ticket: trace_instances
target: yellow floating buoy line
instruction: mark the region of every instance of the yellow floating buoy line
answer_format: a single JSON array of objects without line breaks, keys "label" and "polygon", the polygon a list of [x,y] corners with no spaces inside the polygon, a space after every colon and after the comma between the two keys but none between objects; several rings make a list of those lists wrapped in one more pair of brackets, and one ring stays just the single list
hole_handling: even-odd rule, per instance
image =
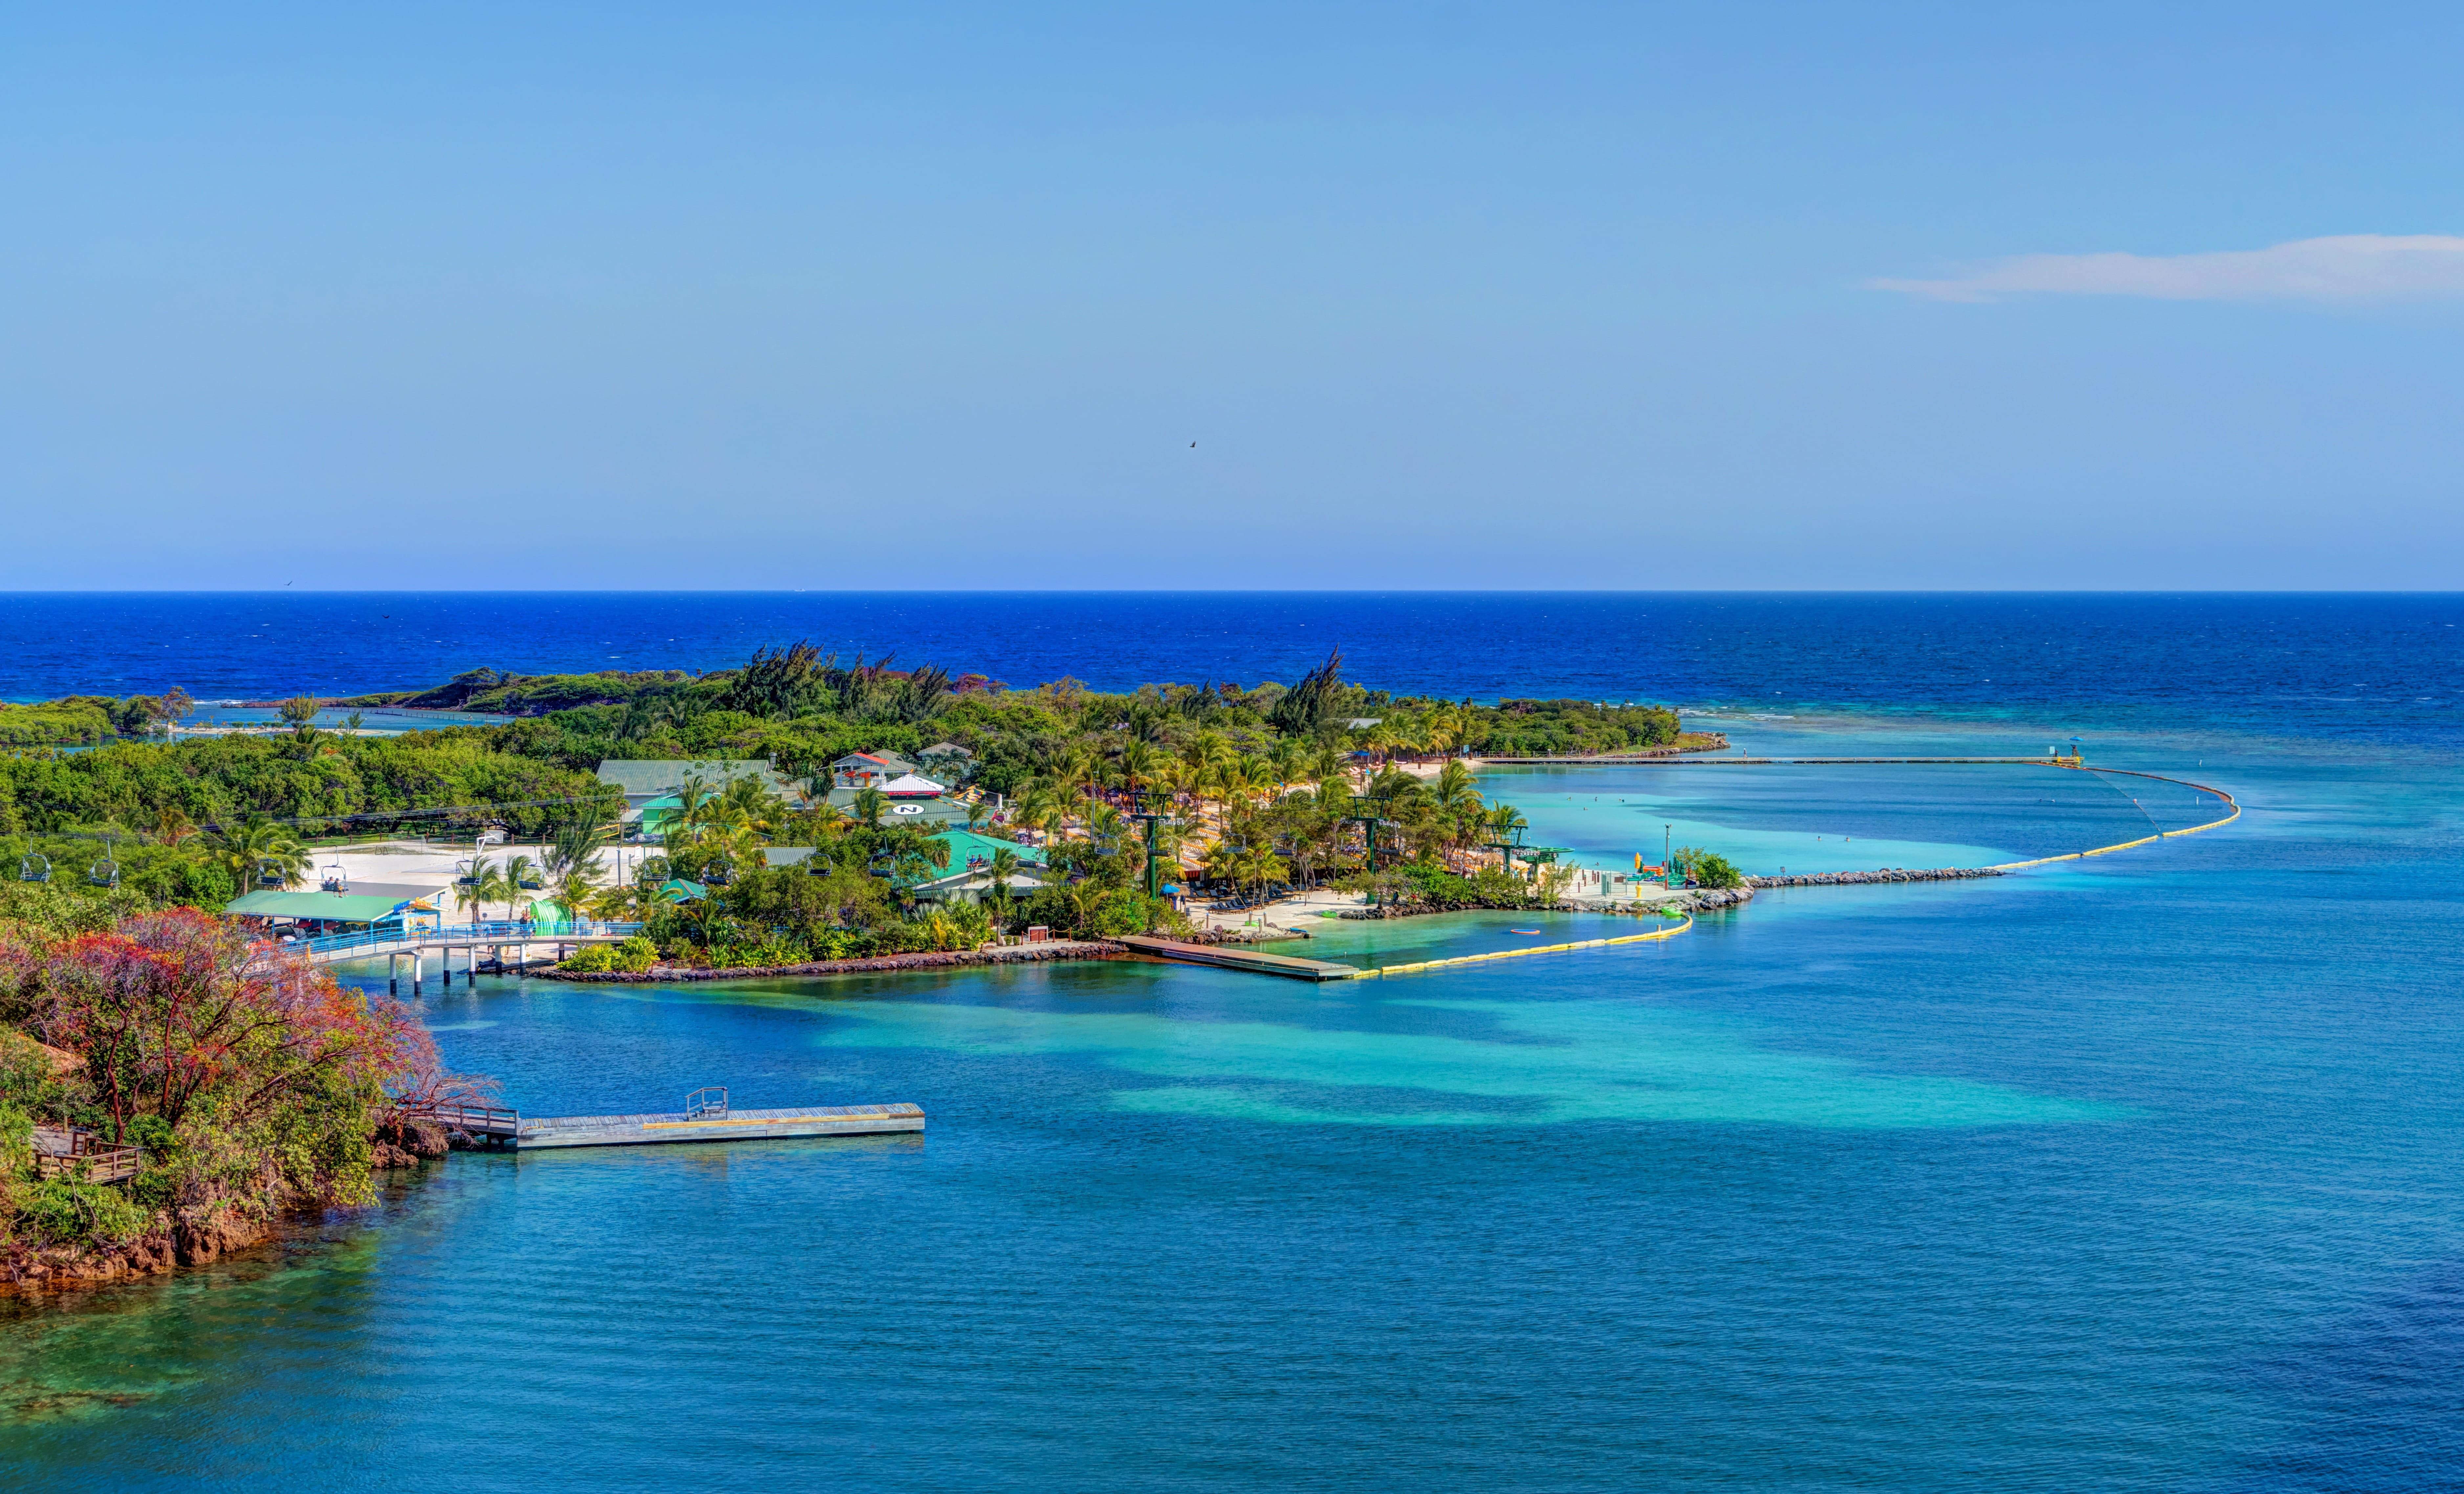
[{"label": "yellow floating buoy line", "polygon": [[[2064,861],[2094,857],[2232,824],[2242,815],[2242,807],[2233,794],[2211,785],[2160,774],[2120,769],[2092,768],[2077,758],[2064,759],[1828,759],[1835,762],[1909,763],[1928,760],[1942,762],[2003,761],[2039,763],[2079,771],[2119,774],[2183,785],[2219,798],[2232,812],[2211,822],[2090,849],[2004,864],[1978,869],[1994,872],[2005,872]],[[1509,949],[1477,955],[1361,969],[1356,979],[1451,968],[1497,960],[1665,939],[1689,931],[1695,921],[1689,913],[1680,924],[1645,934],[1529,948]],[[1740,765],[1749,759],[1728,759],[1727,765]],[[1720,765],[1707,762],[1684,765]]]},{"label": "yellow floating buoy line", "polygon": [[1426,971],[1497,960],[1665,939],[1688,932],[1694,923],[1689,913],[1681,923],[1644,934],[1536,947],[1508,949],[1485,954],[1362,969],[1359,978]]},{"label": "yellow floating buoy line", "polygon": [[2085,850],[1996,865],[1983,869],[2005,872],[2064,861],[2095,857],[2219,827],[2236,821],[2242,815],[2242,808],[2233,794],[2213,786],[2158,774],[2129,770],[2081,767],[2084,772],[2119,774],[2178,784],[2216,796],[2231,807],[2231,813],[2221,818],[2199,824]]}]

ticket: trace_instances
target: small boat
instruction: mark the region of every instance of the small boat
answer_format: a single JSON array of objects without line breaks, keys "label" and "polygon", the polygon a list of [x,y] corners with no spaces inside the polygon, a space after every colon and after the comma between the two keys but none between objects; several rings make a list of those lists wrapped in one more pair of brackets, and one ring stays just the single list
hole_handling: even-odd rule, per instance
[{"label": "small boat", "polygon": [[1533,935],[1539,934],[1544,931],[1533,929],[1515,929],[1509,928],[1507,932],[1517,934]]}]

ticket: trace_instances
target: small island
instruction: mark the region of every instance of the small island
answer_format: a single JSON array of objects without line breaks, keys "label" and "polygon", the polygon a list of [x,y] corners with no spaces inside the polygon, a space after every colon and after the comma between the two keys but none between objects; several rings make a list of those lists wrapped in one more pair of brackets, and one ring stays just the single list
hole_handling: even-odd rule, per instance
[{"label": "small island", "polygon": [[[1047,956],[1133,934],[1221,941],[1221,910],[1306,895],[1355,916],[1558,905],[1573,872],[1523,840],[1524,818],[1474,786],[1482,758],[1642,755],[1723,748],[1664,706],[1569,699],[1447,700],[1397,694],[1344,680],[1339,652],[1293,684],[1165,683],[1108,693],[1068,678],[1019,690],[983,676],[834,656],[796,643],[718,671],[525,676],[477,669],[433,689],[338,700],[291,699],[261,729],[198,728],[186,692],[0,707],[0,1279],[22,1285],[99,1281],[201,1261],[265,1236],[287,1211],[367,1202],[378,1172],[444,1153],[446,1133],[419,1118],[444,1099],[485,1100],[485,1082],[446,1073],[409,1008],[341,983],[308,955],[307,936],[428,918],[523,920],[520,928],[625,927],[627,937],[581,947],[558,972],[578,978],[655,978]],[[397,886],[352,885],[342,862],[377,850],[450,868]],[[1706,890],[1740,881],[1721,857],[1691,850],[1672,860]],[[370,732],[363,713],[461,713],[461,724]]]}]

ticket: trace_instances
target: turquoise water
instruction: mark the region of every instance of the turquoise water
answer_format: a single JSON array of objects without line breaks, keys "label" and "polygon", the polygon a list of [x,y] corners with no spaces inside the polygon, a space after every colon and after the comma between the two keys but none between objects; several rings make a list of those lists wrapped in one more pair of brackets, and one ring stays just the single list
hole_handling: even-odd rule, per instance
[{"label": "turquoise water", "polygon": [[[2444,750],[2209,729],[2105,736],[2098,758],[2223,784],[2250,807],[2230,828],[1990,882],[1775,891],[1672,940],[1327,986],[1134,963],[620,992],[502,979],[427,998],[439,1041],[532,1113],[647,1109],[720,1082],[744,1105],[917,1100],[933,1114],[926,1137],[452,1158],[424,1181],[277,1251],[169,1280],[18,1309],[0,1331],[0,1466],[17,1486],[52,1488],[873,1489],[2424,1488],[2464,1484],[2464,1180],[2456,984],[2450,972],[2463,809]],[[2109,843],[2141,812],[2099,779],[2042,770],[1642,770],[1498,778],[1542,839],[1615,867],[1673,821],[1757,869],[1812,868],[1837,834],[1841,866],[1969,864]],[[1638,930],[1633,919],[1472,916],[1328,927],[1307,954],[1383,963]],[[1758,751],[2041,750],[2044,727],[1798,719],[1737,729]],[[2210,819],[2189,796],[2145,806],[2161,824]]]}]

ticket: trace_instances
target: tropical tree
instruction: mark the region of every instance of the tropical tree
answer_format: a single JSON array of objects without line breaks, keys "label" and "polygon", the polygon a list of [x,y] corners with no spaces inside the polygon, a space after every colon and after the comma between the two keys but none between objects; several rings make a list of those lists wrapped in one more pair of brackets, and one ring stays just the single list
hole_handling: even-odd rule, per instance
[{"label": "tropical tree", "polygon": [[153,833],[158,843],[177,847],[200,833],[185,810],[176,805],[165,805],[158,813]]},{"label": "tropical tree", "polygon": [[1126,787],[1134,794],[1143,782],[1151,786],[1156,770],[1163,759],[1163,754],[1150,742],[1132,737],[1121,750],[1119,760]]},{"label": "tropical tree", "polygon": [[720,811],[737,811],[759,829],[766,832],[785,815],[786,803],[763,780],[751,774],[740,774],[730,779],[718,797]]},{"label": "tropical tree", "polygon": [[1021,794],[1015,798],[1011,813],[1013,822],[1022,827],[1041,829],[1048,823],[1053,811],[1053,796],[1049,786],[1040,780],[1029,780]]},{"label": "tropical tree", "polygon": [[1300,779],[1308,769],[1309,751],[1298,738],[1284,736],[1278,738],[1268,750],[1265,759],[1270,768],[1274,781],[1280,786],[1287,785]]},{"label": "tropical tree", "polygon": [[878,829],[888,803],[888,798],[876,787],[867,786],[856,793],[852,802],[852,808],[856,819],[866,826]]},{"label": "tropical tree", "polygon": [[687,773],[674,793],[680,804],[671,824],[682,828],[690,836],[700,828],[705,820],[714,796],[705,779],[697,773]]},{"label": "tropical tree", "polygon": [[1251,846],[1239,857],[1235,874],[1244,890],[1258,890],[1268,884],[1289,882],[1290,872],[1284,860],[1270,846],[1257,845]]},{"label": "tropical tree", "polygon": [[[1489,842],[1502,844],[1513,841],[1518,832],[1529,829],[1529,823],[1512,805],[1500,803],[1491,807],[1485,818],[1485,826]],[[1501,851],[1501,866],[1510,869],[1512,857],[1510,852]]]},{"label": "tropical tree", "polygon": [[522,891],[531,890],[531,884],[543,880],[538,864],[527,854],[517,854],[511,857],[504,866],[503,878],[515,898]]},{"label": "tropical tree", "polygon": [[1060,840],[1071,821],[1085,822],[1090,806],[1089,797],[1074,782],[1065,782],[1055,786],[1047,804],[1045,824],[1056,843]]},{"label": "tropical tree", "polygon": [[1018,874],[1023,862],[1014,849],[1004,846],[996,849],[990,859],[988,868],[992,894],[998,900],[1005,904],[1009,897],[1008,885],[1010,879]]},{"label": "tropical tree", "polygon": [[566,909],[580,911],[605,867],[597,850],[610,826],[606,804],[594,802],[578,806],[554,827],[542,849],[542,863],[559,900]]},{"label": "tropical tree", "polygon": [[235,825],[220,828],[210,838],[210,859],[229,872],[235,887],[253,888],[261,873],[272,870],[285,889],[297,885],[311,866],[313,858],[287,827],[277,824],[260,812],[252,811]]},{"label": "tropical tree", "polygon": [[486,903],[501,900],[500,890],[506,885],[502,873],[485,853],[475,853],[468,870],[456,883],[454,896],[457,909],[470,909],[484,916]]}]

